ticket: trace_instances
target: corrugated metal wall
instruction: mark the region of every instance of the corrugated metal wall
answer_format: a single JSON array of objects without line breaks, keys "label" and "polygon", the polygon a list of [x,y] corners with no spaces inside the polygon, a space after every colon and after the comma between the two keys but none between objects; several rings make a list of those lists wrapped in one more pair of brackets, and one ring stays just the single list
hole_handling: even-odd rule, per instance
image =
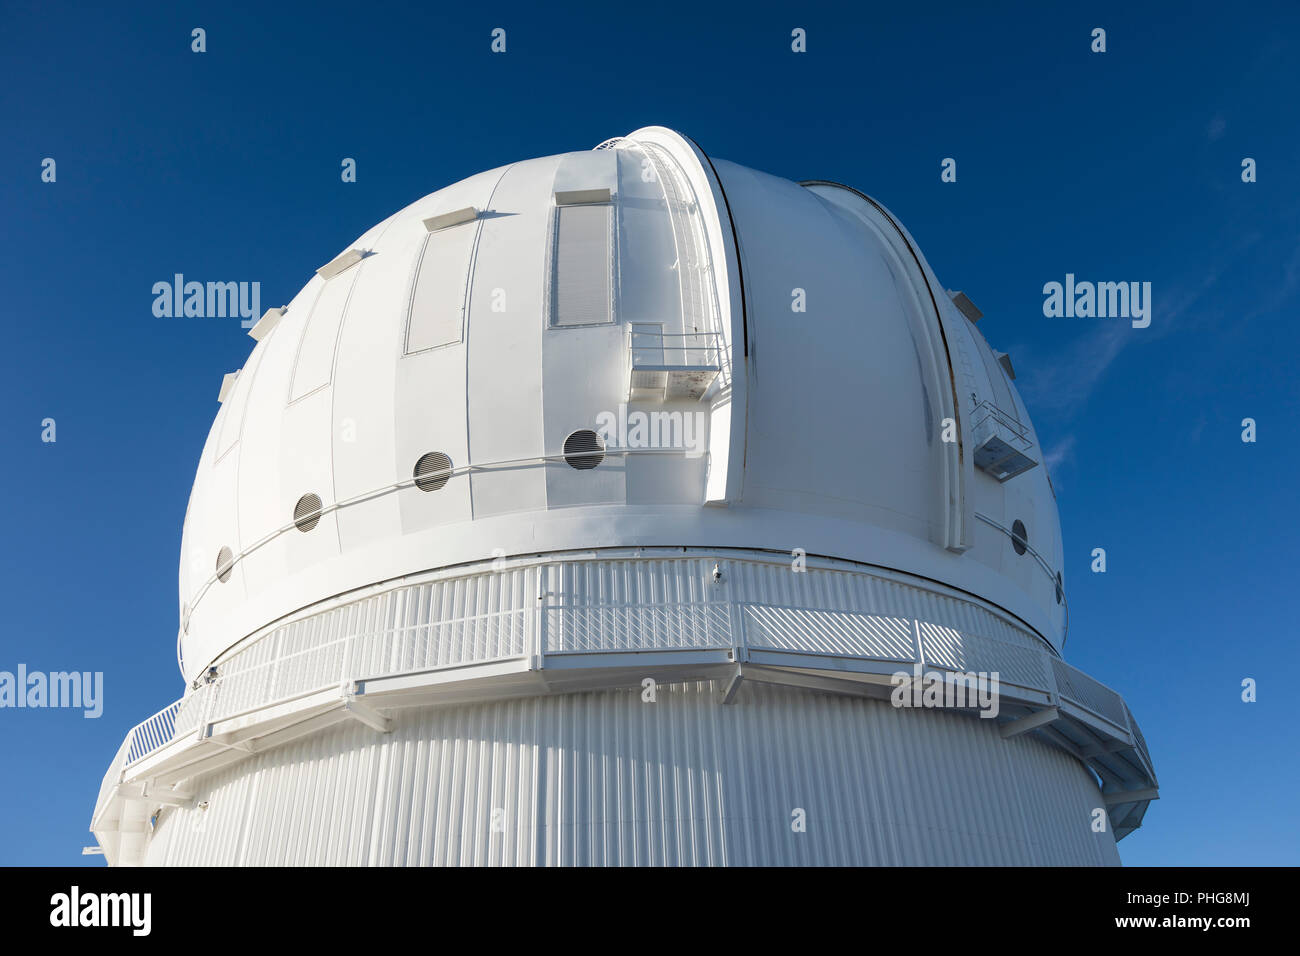
[{"label": "corrugated metal wall", "polygon": [[[1103,804],[1094,780],[1076,760],[1032,737],[1000,738],[994,721],[929,710],[898,710],[885,702],[746,682],[732,704],[724,705],[715,684],[660,685],[656,703],[643,702],[639,691],[617,690],[397,711],[391,735],[349,722],[199,780],[197,798],[209,807],[164,810],[148,853],[150,864],[416,864],[716,865],[725,864],[1119,864],[1112,833],[1093,833],[1091,811]],[[793,832],[792,816],[798,808],[806,813],[806,832]]]}]

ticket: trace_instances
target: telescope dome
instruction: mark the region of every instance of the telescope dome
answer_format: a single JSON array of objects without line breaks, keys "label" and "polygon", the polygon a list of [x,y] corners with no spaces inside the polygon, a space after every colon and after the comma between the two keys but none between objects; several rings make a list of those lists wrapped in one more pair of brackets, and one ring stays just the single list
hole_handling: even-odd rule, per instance
[{"label": "telescope dome", "polygon": [[225,376],[184,521],[179,578],[181,697],[130,730],[104,779],[91,824],[110,864],[1115,864],[1117,841],[1138,827],[1158,787],[1142,733],[1121,696],[1063,660],[1069,617],[1057,504],[1011,359],[986,343],[970,296],[946,290],[901,222],[876,200],[845,184],[782,179],[707,155],[685,135],[653,126],[587,150],[516,162],[432,192],[335,251],[285,307],[269,310],[249,332],[255,342],[242,368]]}]

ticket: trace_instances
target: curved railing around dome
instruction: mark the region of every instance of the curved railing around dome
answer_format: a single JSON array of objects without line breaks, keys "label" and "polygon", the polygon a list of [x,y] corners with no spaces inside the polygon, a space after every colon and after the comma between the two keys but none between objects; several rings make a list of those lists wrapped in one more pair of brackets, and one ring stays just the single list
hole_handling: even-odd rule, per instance
[{"label": "curved railing around dome", "polygon": [[1069,608],[1062,577],[1058,577],[1059,571],[1053,568],[1047,560],[1023,538],[1016,535],[1014,531],[982,513],[974,512],[976,518],[1000,531],[1014,542],[1018,542],[1036,561],[1048,578],[1058,596],[1064,612],[1061,646],[1063,650],[1068,638],[1069,616]]},{"label": "curved railing around dome", "polygon": [[[551,673],[562,684],[580,673],[645,675],[646,668],[667,668],[682,679],[722,666],[773,668],[772,673],[826,674],[832,690],[854,676],[872,680],[916,668],[956,673],[998,673],[1005,713],[1058,711],[1053,740],[1086,762],[1123,798],[1156,786],[1146,742],[1120,694],[1071,665],[1008,615],[967,595],[897,573],[822,558],[792,580],[790,565],[759,553],[721,550],[632,549],[598,558],[517,559],[506,569],[437,572],[269,627],[229,653],[190,693],[131,729],[110,770],[96,810],[96,820],[119,784],[152,779],[160,767],[185,780],[206,760],[238,758],[271,738],[285,715],[301,712],[305,721],[362,693],[377,707],[386,686],[400,687],[404,703],[417,685],[432,688],[458,682],[500,679],[501,669],[519,675]],[[440,619],[435,607],[478,607],[489,593],[507,604]],[[1127,813],[1139,822],[1149,795],[1134,797]],[[551,692],[543,679],[535,692]]]},{"label": "curved railing around dome", "polygon": [[128,736],[130,744],[126,757],[126,763],[132,763],[153,752],[175,739],[177,731],[176,718],[187,698],[183,698],[174,702],[136,726]]},{"label": "curved railing around dome", "polygon": [[[531,464],[567,463],[569,456],[561,453],[458,466],[440,473],[450,478],[475,473],[483,473]],[[323,516],[351,506],[367,502],[417,485],[417,479],[413,477],[385,485],[380,487],[322,507],[317,514]],[[245,558],[271,543],[281,536],[298,529],[292,520],[239,551],[222,570],[232,568]],[[623,458],[634,455],[662,455],[685,456],[689,450],[673,448],[641,448],[605,447],[603,455]],[[1055,572],[1042,556],[1027,543],[1023,542],[1051,579],[1054,587],[1059,586],[1065,613],[1062,648],[1068,631],[1068,602],[1065,597],[1063,583],[1058,583]],[[187,609],[191,615],[211,587],[219,581],[215,572],[207,578]],[[183,626],[177,633],[177,656],[178,666],[184,676],[182,642],[186,631]],[[1011,537],[1015,537],[1011,531],[989,517],[977,512],[975,516]],[[425,480],[428,476],[422,476],[419,480]]]},{"label": "curved railing around dome", "polygon": [[[417,483],[433,477],[447,479],[470,474],[513,469],[523,465],[542,465],[568,462],[573,454],[558,453],[550,455],[531,456],[470,464],[393,482],[322,507],[313,513],[319,518],[351,506],[365,503],[408,488],[417,487]],[[264,535],[223,563],[220,570],[223,575],[238,565],[243,559],[265,547],[281,536],[298,530],[296,520],[292,520]],[[690,449],[654,447],[643,448],[605,447],[601,453],[607,457],[625,457],[637,455],[666,455],[684,457],[690,453]],[[193,613],[209,590],[219,581],[219,574],[214,571],[203,583],[188,606],[189,614]],[[181,644],[186,630],[183,626],[177,637],[177,660],[183,675],[184,671]]]}]

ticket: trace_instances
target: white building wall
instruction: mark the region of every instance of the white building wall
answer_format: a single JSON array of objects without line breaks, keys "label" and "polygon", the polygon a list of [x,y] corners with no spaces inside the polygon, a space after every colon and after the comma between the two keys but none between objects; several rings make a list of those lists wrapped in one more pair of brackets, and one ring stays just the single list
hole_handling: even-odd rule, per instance
[{"label": "white building wall", "polygon": [[[1093,779],[1076,760],[1032,738],[1001,739],[993,721],[939,712],[895,709],[886,702],[749,683],[725,706],[716,683],[659,686],[656,703],[645,703],[636,689],[397,711],[389,736],[347,723],[204,779],[195,798],[209,807],[163,810],[146,859],[152,865],[726,865],[1118,865],[1113,835],[1091,831],[1092,809],[1103,804]],[[806,833],[791,830],[794,810],[806,811]]]}]

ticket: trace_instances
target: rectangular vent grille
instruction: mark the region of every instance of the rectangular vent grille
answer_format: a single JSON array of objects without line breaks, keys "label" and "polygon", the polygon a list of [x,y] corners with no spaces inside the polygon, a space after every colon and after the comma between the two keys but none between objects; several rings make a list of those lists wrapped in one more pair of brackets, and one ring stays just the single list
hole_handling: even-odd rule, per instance
[{"label": "rectangular vent grille", "polygon": [[551,282],[551,325],[556,326],[582,326],[604,324],[612,322],[611,287],[612,259],[612,205],[557,206]]}]

